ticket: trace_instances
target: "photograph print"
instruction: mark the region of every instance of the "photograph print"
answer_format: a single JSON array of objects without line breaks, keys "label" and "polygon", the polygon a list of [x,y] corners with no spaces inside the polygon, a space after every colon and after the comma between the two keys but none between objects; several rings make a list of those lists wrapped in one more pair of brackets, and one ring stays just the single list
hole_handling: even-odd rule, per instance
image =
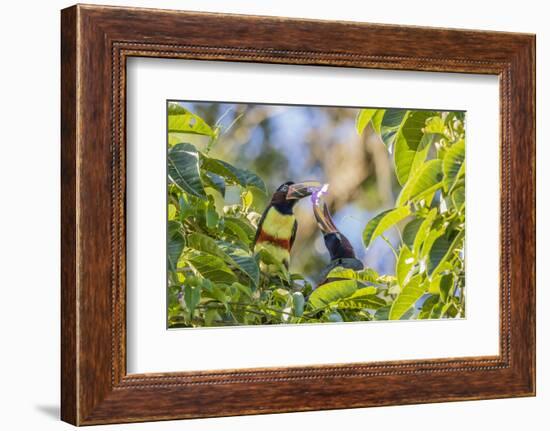
[{"label": "photograph print", "polygon": [[167,328],[184,328],[440,319],[461,319],[466,317],[465,252],[465,112],[383,107],[344,107],[173,100],[167,101]]}]

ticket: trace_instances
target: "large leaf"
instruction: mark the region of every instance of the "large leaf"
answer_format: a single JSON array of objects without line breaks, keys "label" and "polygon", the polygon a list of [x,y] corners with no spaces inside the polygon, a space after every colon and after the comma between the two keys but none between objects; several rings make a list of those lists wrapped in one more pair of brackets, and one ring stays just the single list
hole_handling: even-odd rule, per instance
[{"label": "large leaf", "polygon": [[363,232],[363,240],[365,247],[368,247],[374,240],[388,229],[405,218],[410,215],[410,209],[406,207],[397,208],[388,210],[381,213],[369,221]]},{"label": "large leaf", "polygon": [[365,128],[371,120],[375,114],[377,110],[375,109],[361,109],[358,114],[356,118],[356,129],[358,134],[361,135],[363,132]]},{"label": "large leaf", "polygon": [[226,226],[229,224],[236,226],[238,226],[250,241],[253,240],[256,232],[256,228],[246,219],[242,218],[226,216],[224,220],[225,220]]},{"label": "large leaf", "polygon": [[425,292],[424,286],[421,283],[421,276],[417,276],[412,278],[408,284],[403,288],[398,296],[393,303],[390,310],[389,315],[389,320],[398,320],[420,299]]},{"label": "large leaf", "polygon": [[356,280],[363,283],[376,282],[379,276],[372,268],[368,268],[358,271],[352,269],[340,267],[336,267],[329,272],[326,277],[328,279],[342,279]]},{"label": "large leaf", "polygon": [[175,271],[177,267],[177,263],[185,245],[185,240],[178,228],[182,225],[178,222],[172,220],[168,222],[168,237],[167,254],[167,258],[168,266],[171,271]]},{"label": "large leaf", "polygon": [[417,233],[419,229],[423,222],[423,218],[415,218],[408,223],[403,229],[402,234],[403,243],[410,249],[412,250]]},{"label": "large leaf", "polygon": [[452,203],[457,211],[462,211],[464,207],[465,201],[465,185],[460,185],[455,187],[453,192],[451,194]]},{"label": "large leaf", "polygon": [[239,270],[249,277],[256,287],[259,283],[259,278],[260,274],[259,270],[258,265],[254,257],[250,255],[244,250],[227,243],[220,243],[220,247]]},{"label": "large leaf", "polygon": [[192,315],[197,305],[199,304],[201,296],[201,290],[199,286],[194,286],[186,285],[184,288],[184,302],[190,314]]},{"label": "large leaf", "polygon": [[188,111],[181,113],[174,114],[169,111],[168,120],[168,133],[185,133],[202,135],[210,137],[214,137],[215,133],[209,125],[200,117]]},{"label": "large leaf", "polygon": [[456,250],[462,245],[462,241],[464,237],[464,231],[459,231],[451,241],[444,235],[437,238],[433,243],[428,255],[428,272],[431,276],[437,274],[443,264],[451,258]]},{"label": "large leaf", "polygon": [[265,193],[267,193],[267,189],[263,180],[255,174],[247,170],[238,168],[222,160],[206,157],[204,155],[202,165],[203,169],[215,174],[220,175],[228,181],[232,183],[240,185],[244,187],[253,186]]},{"label": "large leaf", "polygon": [[386,111],[385,109],[377,109],[375,114],[374,115],[371,120],[374,131],[380,135],[381,133],[381,129],[382,121]]},{"label": "large leaf", "polygon": [[225,196],[226,187],[224,178],[214,173],[208,172],[206,172],[203,178],[205,182],[205,184],[213,188],[219,192],[222,197],[226,197]]},{"label": "large leaf", "polygon": [[443,176],[442,169],[442,160],[430,160],[422,165],[409,179],[399,195],[396,205],[401,206],[406,204],[410,200],[418,199],[436,190],[441,186],[441,181]]},{"label": "large leaf", "polygon": [[207,279],[214,282],[230,284],[238,280],[235,275],[227,265],[222,258],[209,254],[195,254],[190,257],[187,260],[203,278]]},{"label": "large leaf", "polygon": [[187,236],[188,247],[211,255],[221,259],[226,263],[235,267],[251,279],[256,287],[259,282],[259,269],[255,259],[245,251],[229,243],[217,241],[206,235],[199,233],[193,233]]},{"label": "large leaf", "polygon": [[169,102],[168,105],[168,116],[175,115],[183,115],[189,113],[189,111],[181,105],[179,103],[173,102]]},{"label": "large leaf", "polygon": [[205,200],[206,198],[205,191],[200,177],[199,164],[199,156],[197,150],[193,145],[185,143],[181,143],[170,148],[168,152],[168,174],[171,182],[177,185],[185,192]]},{"label": "large leaf", "polygon": [[443,181],[444,188],[446,191],[450,190],[461,176],[464,175],[465,167],[465,140],[461,140],[450,147],[446,153],[443,162],[442,168],[444,176]]},{"label": "large leaf", "polygon": [[434,220],[437,215],[437,209],[433,208],[423,220],[416,233],[415,239],[414,239],[412,251],[417,255],[419,255],[423,244],[430,231]]},{"label": "large leaf", "polygon": [[322,308],[341,299],[350,297],[357,289],[357,282],[353,280],[344,280],[340,281],[336,281],[324,284],[315,289],[311,294],[308,301],[313,309],[317,309]]},{"label": "large leaf", "polygon": [[385,300],[375,295],[367,295],[359,297],[346,299],[341,300],[338,304],[339,309],[357,310],[364,309],[369,309],[376,310],[387,305]]},{"label": "large leaf", "polygon": [[430,111],[410,111],[407,115],[404,121],[398,129],[395,142],[394,157],[394,161],[397,179],[402,186],[406,183],[410,174],[414,172],[425,161],[433,139],[433,135],[424,135],[423,129],[427,119],[435,115]]},{"label": "large leaf", "polygon": [[187,246],[195,250],[213,255],[219,257],[223,259],[227,259],[226,253],[219,247],[217,242],[213,238],[201,233],[195,232],[187,235]]},{"label": "large leaf", "polygon": [[404,109],[386,109],[380,125],[380,129],[381,137],[384,143],[389,150],[393,149],[393,145],[398,131],[401,126],[407,115],[408,111]]},{"label": "large leaf", "polygon": [[407,246],[403,245],[400,250],[399,256],[396,263],[396,273],[399,286],[404,286],[407,280],[409,273],[413,266],[415,261],[413,254]]}]

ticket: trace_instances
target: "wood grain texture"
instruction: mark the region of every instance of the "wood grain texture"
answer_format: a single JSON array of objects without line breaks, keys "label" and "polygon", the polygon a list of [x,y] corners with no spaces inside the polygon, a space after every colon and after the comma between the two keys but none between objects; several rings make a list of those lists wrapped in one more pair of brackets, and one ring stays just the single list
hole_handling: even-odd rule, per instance
[{"label": "wood grain texture", "polygon": [[[535,185],[534,99],[535,41],[534,35],[229,15],[78,5],[62,11],[62,420],[78,425],[198,417],[328,409],[533,395],[535,390]],[[493,74],[500,76],[501,132],[501,207],[500,354],[495,357],[444,358],[431,360],[258,369],[126,375],[125,326],[125,150],[126,59],[132,56],[350,67]]]}]

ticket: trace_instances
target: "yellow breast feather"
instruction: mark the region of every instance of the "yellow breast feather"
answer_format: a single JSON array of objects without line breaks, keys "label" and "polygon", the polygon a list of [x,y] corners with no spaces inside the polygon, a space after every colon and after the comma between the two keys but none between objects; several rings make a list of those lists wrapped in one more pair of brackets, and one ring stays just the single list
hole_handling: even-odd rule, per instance
[{"label": "yellow breast feather", "polygon": [[267,213],[262,225],[262,229],[268,234],[276,238],[289,239],[292,235],[293,228],[296,220],[294,215],[282,214],[274,208],[270,208]]}]

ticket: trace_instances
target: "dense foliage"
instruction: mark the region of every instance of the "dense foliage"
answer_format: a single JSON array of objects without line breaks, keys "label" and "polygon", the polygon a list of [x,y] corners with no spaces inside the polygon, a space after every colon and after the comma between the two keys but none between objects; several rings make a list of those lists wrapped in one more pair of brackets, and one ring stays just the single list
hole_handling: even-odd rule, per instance
[{"label": "dense foliage", "polygon": [[[360,271],[335,267],[328,276],[331,281],[314,287],[304,274],[290,273],[264,250],[256,256],[252,249],[257,224],[269,193],[263,180],[256,174],[210,156],[211,150],[224,138],[221,126],[207,124],[203,119],[177,104],[168,106],[168,327],[183,327],[410,319],[451,318],[465,316],[464,276],[465,170],[464,113],[458,112],[412,111],[393,109],[364,109],[357,112],[356,133],[363,134],[368,126],[377,133],[392,155],[397,180],[402,188],[394,207],[373,217],[363,229],[363,244],[368,247],[379,237],[385,239],[384,233],[390,229],[398,229],[402,241],[397,248],[387,240],[396,257],[395,274],[378,274],[370,268]],[[229,189],[239,192],[241,203],[228,205],[226,198]],[[208,143],[200,147],[190,142],[193,135],[206,136]],[[277,270],[263,271],[264,264]]]}]

